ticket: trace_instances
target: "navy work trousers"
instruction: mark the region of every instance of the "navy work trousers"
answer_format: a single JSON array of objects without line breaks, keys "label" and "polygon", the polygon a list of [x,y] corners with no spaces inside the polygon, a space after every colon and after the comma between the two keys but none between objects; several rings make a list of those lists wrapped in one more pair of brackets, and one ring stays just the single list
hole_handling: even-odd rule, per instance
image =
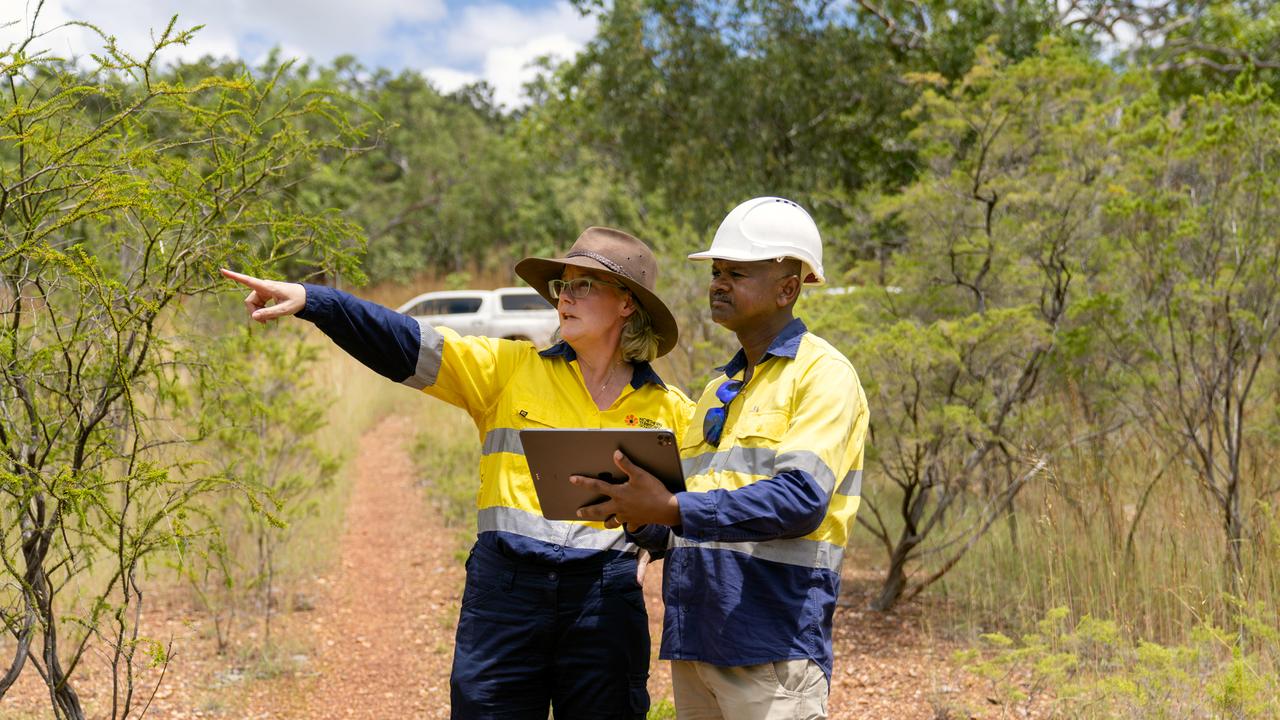
[{"label": "navy work trousers", "polygon": [[467,577],[458,624],[451,680],[451,717],[455,720],[501,719],[546,720],[550,703],[556,720],[600,719],[643,720],[650,704],[647,689],[650,641],[642,591],[635,578],[636,558],[628,554],[605,561],[542,565],[513,560],[488,547],[475,545],[467,562]]}]

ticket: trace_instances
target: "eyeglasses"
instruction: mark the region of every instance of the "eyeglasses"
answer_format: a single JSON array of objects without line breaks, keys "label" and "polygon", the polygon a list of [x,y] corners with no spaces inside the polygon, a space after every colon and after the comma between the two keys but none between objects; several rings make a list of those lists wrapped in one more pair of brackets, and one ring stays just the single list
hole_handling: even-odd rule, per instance
[{"label": "eyeglasses", "polygon": [[728,407],[735,398],[740,394],[743,384],[741,380],[728,379],[716,389],[716,396],[723,406],[711,408],[704,417],[703,428],[704,439],[709,445],[718,446],[723,432],[728,412]]},{"label": "eyeglasses", "polygon": [[588,277],[580,277],[569,280],[555,279],[549,280],[549,288],[552,298],[558,299],[566,288],[573,299],[581,299],[587,297],[594,283],[626,290],[626,286]]}]

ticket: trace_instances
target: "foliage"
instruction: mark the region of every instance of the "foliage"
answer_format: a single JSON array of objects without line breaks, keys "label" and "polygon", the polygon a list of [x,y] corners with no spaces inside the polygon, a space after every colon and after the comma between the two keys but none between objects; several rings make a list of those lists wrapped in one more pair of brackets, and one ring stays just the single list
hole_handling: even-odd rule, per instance
[{"label": "foliage", "polygon": [[[842,341],[863,372],[880,417],[874,422],[876,466],[900,493],[868,496],[865,522],[890,557],[884,588],[874,606],[884,608],[942,578],[1003,513],[1017,551],[1017,495],[1029,477],[1087,446],[1095,472],[1105,472],[1128,442],[1158,447],[1164,459],[1149,469],[1141,509],[1172,462],[1193,468],[1226,537],[1221,557],[1232,589],[1242,591],[1248,570],[1266,565],[1248,554],[1267,506],[1280,489],[1260,468],[1263,439],[1277,436],[1273,416],[1254,403],[1275,388],[1274,355],[1280,282],[1274,220],[1276,108],[1268,88],[1242,76],[1235,89],[1168,106],[1154,81],[1135,69],[1119,75],[1067,44],[1048,39],[1037,55],[1013,64],[987,48],[964,79],[950,86],[933,76],[917,76],[924,89],[913,113],[921,122],[911,136],[925,167],[915,182],[873,204],[877,224],[896,232],[895,251],[855,276],[882,278],[880,289],[829,298],[816,327]],[[1108,513],[1110,538],[1132,556],[1138,515],[1124,532]],[[1117,489],[1054,479],[1067,501],[1083,490],[1113,497]],[[1062,429],[1079,412],[1087,422],[1076,432]],[[882,503],[899,508],[899,517],[885,518]]]},{"label": "foliage", "polygon": [[674,720],[676,717],[676,711],[672,702],[665,699],[653,704],[652,704],[646,716],[647,720]]},{"label": "foliage", "polygon": [[[1024,716],[1037,710],[1060,718],[1271,718],[1280,697],[1280,675],[1274,641],[1249,647],[1233,641],[1230,634],[1208,622],[1198,625],[1187,644],[1168,646],[1142,640],[1128,641],[1116,623],[1084,615],[1073,626],[1066,608],[1051,609],[1033,631],[1015,640],[997,632],[983,635],[983,648],[960,652],[957,659],[990,684],[990,699],[1007,714]],[[1273,617],[1255,607],[1237,605],[1236,623],[1256,626],[1274,640],[1278,630]]]},{"label": "foliage", "polygon": [[139,630],[144,561],[161,551],[181,554],[194,531],[188,514],[198,498],[233,481],[175,449],[207,437],[182,418],[195,404],[212,402],[227,386],[190,381],[194,370],[213,361],[206,346],[187,341],[183,301],[213,289],[215,267],[230,262],[264,268],[299,259],[329,271],[352,268],[352,255],[339,239],[359,236],[356,229],[332,212],[312,212],[295,201],[308,167],[322,154],[341,155],[362,132],[346,120],[342,99],[317,90],[291,91],[278,85],[279,74],[257,78],[245,71],[186,83],[157,73],[157,53],[191,37],[172,22],[158,35],[154,53],[135,59],[104,36],[104,49],[88,71],[32,49],[38,13],[26,38],[0,51],[0,70],[7,83],[0,118],[0,447],[4,462],[0,474],[0,558],[3,562],[3,624],[17,641],[0,692],[6,691],[26,664],[31,663],[48,685],[55,717],[82,718],[85,713],[72,681],[92,645],[104,654],[112,681],[108,715],[119,718],[137,710],[135,664],[168,659]]},{"label": "foliage", "polygon": [[911,93],[894,79],[899,68],[882,44],[866,37],[843,11],[804,3],[710,3],[629,1],[614,3],[599,15],[600,32],[574,62],[560,69],[544,85],[545,100],[527,114],[526,122],[542,130],[539,137],[569,161],[596,158],[619,171],[617,177],[674,220],[700,229],[717,222],[731,206],[763,189],[805,201],[820,197],[830,188],[856,189],[882,178],[893,185],[908,174],[907,156],[885,145],[904,128],[901,112],[910,105]]},{"label": "foliage", "polygon": [[474,425],[466,414],[454,408],[439,407],[433,408],[431,424],[417,435],[412,452],[415,464],[429,488],[432,503],[443,519],[446,527],[455,528],[460,539],[458,553],[465,553],[475,535],[476,499],[479,488],[477,469],[480,445]]},{"label": "foliage", "polygon": [[200,423],[208,431],[207,461],[232,486],[195,508],[207,522],[202,544],[192,546],[199,553],[179,568],[214,620],[219,652],[227,650],[241,605],[250,599],[263,620],[262,646],[271,647],[271,619],[280,601],[279,577],[288,572],[278,564],[281,547],[292,540],[294,525],[317,515],[316,495],[332,486],[341,459],[317,445],[316,436],[324,426],[330,400],[312,380],[318,348],[305,342],[299,327],[242,328],[221,333],[214,354],[219,364],[201,369],[208,382],[226,388],[213,403],[202,405]]},{"label": "foliage", "polygon": [[[1102,169],[1109,156],[1109,117],[1119,100],[1108,98],[1122,87],[1103,68],[1068,46],[1046,41],[1041,55],[1013,64],[987,48],[963,80],[945,91],[926,87],[913,113],[925,119],[911,137],[928,166],[915,183],[878,201],[876,212],[886,226],[898,227],[900,251],[881,262],[886,287],[825,298],[834,308],[818,319],[814,328],[844,345],[862,373],[878,418],[875,422],[876,467],[901,491],[899,519],[886,518],[877,495],[867,497],[868,525],[889,555],[889,571],[875,607],[885,609],[941,578],[998,518],[1010,512],[1019,491],[1045,469],[1047,456],[1071,441],[1054,431],[1053,409],[1041,403],[1052,388],[1043,381],[1096,252],[1095,219],[1104,197]],[[908,568],[941,551],[925,575],[908,587]],[[969,503],[979,508],[970,522],[948,523],[948,514]]]},{"label": "foliage", "polygon": [[[467,97],[442,96],[419,75],[407,71],[394,75],[382,70],[370,73],[351,60],[340,60],[333,68],[320,70],[320,77],[331,77],[347,93],[361,100],[386,124],[377,144],[354,164],[342,190],[332,201],[365,229],[371,241],[367,269],[376,278],[402,278],[425,267],[439,267],[441,275],[488,263],[494,246],[516,253],[541,251],[574,236],[579,228],[569,227],[557,205],[546,200],[553,194],[552,177],[544,174],[510,131],[512,120],[474,108]],[[303,74],[297,81],[311,83]]]},{"label": "foliage", "polygon": [[1275,89],[1280,77],[1280,65],[1275,59],[1280,48],[1280,34],[1277,30],[1280,13],[1274,3],[1263,0],[1224,0],[1161,2],[1150,3],[1131,0],[1073,0],[1066,14],[1072,23],[1095,34],[1130,64],[1148,68],[1158,77],[1163,94],[1180,100],[1227,89],[1242,75],[1255,75]]},{"label": "foliage", "polygon": [[1253,411],[1270,370],[1265,361],[1274,356],[1280,327],[1280,243],[1276,243],[1276,169],[1280,161],[1280,109],[1272,102],[1270,89],[1242,77],[1233,91],[1193,97],[1174,117],[1152,111],[1144,102],[1128,112],[1122,149],[1128,159],[1112,181],[1112,197],[1106,206],[1108,240],[1125,251],[1117,253],[1113,286],[1125,282],[1124,311],[1108,329],[1126,352],[1123,367],[1133,374],[1149,419],[1146,427],[1195,469],[1223,525],[1232,591],[1240,592],[1251,503],[1276,496],[1280,482],[1249,471],[1251,438],[1275,434],[1275,419]]}]

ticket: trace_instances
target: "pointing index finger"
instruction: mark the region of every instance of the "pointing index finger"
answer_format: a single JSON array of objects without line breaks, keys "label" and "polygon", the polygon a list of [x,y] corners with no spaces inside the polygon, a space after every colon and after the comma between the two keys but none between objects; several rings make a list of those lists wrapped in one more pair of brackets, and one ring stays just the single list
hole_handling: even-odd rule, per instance
[{"label": "pointing index finger", "polygon": [[267,282],[251,276],[235,272],[225,268],[221,268],[220,271],[224,276],[249,288],[263,295],[271,296]]}]

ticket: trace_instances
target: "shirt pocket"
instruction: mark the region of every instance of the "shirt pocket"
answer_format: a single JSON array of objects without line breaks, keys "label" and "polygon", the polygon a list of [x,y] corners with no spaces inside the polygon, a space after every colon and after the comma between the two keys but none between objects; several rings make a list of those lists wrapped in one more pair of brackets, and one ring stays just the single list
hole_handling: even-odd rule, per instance
[{"label": "shirt pocket", "polygon": [[[701,491],[714,488],[735,489],[765,476],[773,476],[777,449],[789,426],[789,419],[784,412],[755,413],[738,419],[728,428],[718,448],[703,444],[700,430],[694,443],[682,443],[681,453],[684,472],[690,490]],[[691,477],[695,478],[695,482],[688,482]]]},{"label": "shirt pocket", "polygon": [[[770,411],[749,413],[745,412],[738,416],[731,425],[725,427],[719,448],[723,450],[732,446],[731,440],[742,439],[752,439],[758,442],[770,443],[775,445],[781,442],[790,424],[790,419],[786,411]],[[693,422],[689,425],[680,441],[681,456],[687,456],[696,452],[699,446],[704,444],[703,427],[706,413],[695,413]],[[716,450],[714,446],[706,450]]]},{"label": "shirt pocket", "polygon": [[790,425],[790,419],[784,411],[771,411],[769,412],[752,413],[738,417],[731,430],[735,438],[756,446],[764,446],[775,447],[780,444]]},{"label": "shirt pocket", "polygon": [[721,469],[742,474],[740,482],[747,481],[747,477],[772,476],[775,471],[777,449],[789,426],[789,419],[784,412],[767,412],[750,414],[739,418],[732,429],[733,435],[732,446],[726,455],[716,460],[723,465]]},{"label": "shirt pocket", "polygon": [[508,416],[512,427],[516,429],[535,428],[570,428],[579,426],[568,413],[549,405],[545,397],[538,401],[531,396],[514,396],[512,401]]}]

